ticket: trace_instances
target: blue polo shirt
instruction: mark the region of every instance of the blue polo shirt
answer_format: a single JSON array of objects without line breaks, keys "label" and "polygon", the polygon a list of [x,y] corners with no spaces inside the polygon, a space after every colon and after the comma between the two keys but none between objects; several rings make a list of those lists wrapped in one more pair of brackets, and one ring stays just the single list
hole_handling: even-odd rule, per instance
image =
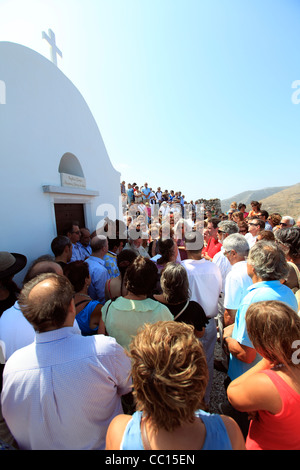
[{"label": "blue polo shirt", "polygon": [[143,195],[148,199],[149,199],[148,197],[151,191],[150,188],[146,187],[148,188],[144,187],[142,190]]},{"label": "blue polo shirt", "polygon": [[[248,292],[242,301],[236,314],[235,323],[232,336],[235,339],[242,345],[254,348],[248,336],[245,319],[247,310],[250,305],[257,302],[268,301],[280,301],[285,303],[291,307],[297,314],[298,310],[297,300],[291,289],[285,285],[281,284],[280,281],[263,281],[251,285],[247,290]],[[258,353],[255,360],[249,364],[243,362],[234,357],[230,354],[228,374],[231,380],[233,380],[243,374],[261,360],[261,356]]]}]

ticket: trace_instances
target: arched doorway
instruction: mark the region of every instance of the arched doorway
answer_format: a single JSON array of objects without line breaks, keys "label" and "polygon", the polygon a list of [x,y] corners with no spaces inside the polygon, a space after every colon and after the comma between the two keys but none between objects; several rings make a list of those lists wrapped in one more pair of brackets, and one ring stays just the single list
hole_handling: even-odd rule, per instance
[{"label": "arched doorway", "polygon": [[[57,233],[59,235],[63,235],[65,231],[65,227],[71,222],[77,222],[80,228],[85,227],[85,220],[84,205],[76,203],[55,203],[54,205]],[[80,163],[77,157],[71,153],[65,153],[61,159],[58,170],[61,176],[61,180],[62,184],[71,187],[85,186],[84,174]]]}]

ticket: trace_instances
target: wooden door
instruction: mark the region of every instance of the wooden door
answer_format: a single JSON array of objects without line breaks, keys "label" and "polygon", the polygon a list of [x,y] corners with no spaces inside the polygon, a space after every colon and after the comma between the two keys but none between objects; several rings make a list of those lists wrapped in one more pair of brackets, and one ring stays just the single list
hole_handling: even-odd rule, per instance
[{"label": "wooden door", "polygon": [[80,228],[85,227],[85,223],[84,210],[83,204],[54,204],[55,210],[56,223],[57,231],[57,235],[63,235],[66,225],[71,222],[77,222]]}]

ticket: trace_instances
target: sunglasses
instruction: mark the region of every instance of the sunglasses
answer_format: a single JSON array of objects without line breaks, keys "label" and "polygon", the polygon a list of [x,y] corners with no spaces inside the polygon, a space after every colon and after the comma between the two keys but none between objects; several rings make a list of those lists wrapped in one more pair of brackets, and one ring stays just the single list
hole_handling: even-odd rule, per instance
[{"label": "sunglasses", "polygon": [[232,250],[228,251],[224,250],[223,252],[224,256],[226,256],[230,254]]}]

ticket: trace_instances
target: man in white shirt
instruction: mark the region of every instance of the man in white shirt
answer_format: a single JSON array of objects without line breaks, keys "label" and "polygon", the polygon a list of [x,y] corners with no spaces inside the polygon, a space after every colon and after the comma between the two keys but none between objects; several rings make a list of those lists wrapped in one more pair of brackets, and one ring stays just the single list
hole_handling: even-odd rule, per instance
[{"label": "man in white shirt", "polygon": [[226,256],[224,256],[224,250],[223,243],[225,239],[232,234],[238,233],[239,229],[237,224],[235,222],[228,220],[224,221],[221,221],[218,225],[217,235],[219,243],[222,243],[221,250],[214,256],[212,260],[219,268],[221,272],[222,278],[222,294],[225,290],[225,280],[227,275],[231,269],[231,265]]},{"label": "man in white shirt", "polygon": [[155,204],[157,201],[155,192],[151,189],[153,188],[150,188],[149,203],[151,204]]},{"label": "man in white shirt", "polygon": [[214,352],[217,336],[217,332],[215,318],[218,313],[218,302],[222,287],[222,277],[219,268],[213,263],[201,257],[203,245],[203,235],[198,231],[196,232],[188,232],[185,236],[185,242],[188,259],[181,261],[187,271],[191,296],[190,300],[198,302],[204,310],[206,315],[209,319],[209,323],[206,327],[204,336],[199,340],[202,342],[206,355],[209,373],[209,382],[206,390],[205,399],[208,404],[209,401],[213,378],[214,356]]},{"label": "man in white shirt", "polygon": [[[233,221],[229,220],[219,222],[217,234],[218,240],[222,245],[221,250],[213,256],[212,262],[216,264],[219,268],[221,273],[222,279],[222,288],[218,304],[218,313],[217,318],[218,332],[221,343],[222,341],[224,322],[224,302],[225,284],[226,278],[228,274],[231,270],[231,265],[227,258],[224,254],[224,250],[223,243],[226,238],[232,234],[237,233],[239,229],[237,224]],[[221,360],[215,359],[214,364],[215,368],[224,372],[226,370],[227,358],[224,352]]]},{"label": "man in white shirt", "polygon": [[135,186],[134,191],[134,200],[135,204],[139,204],[142,203],[143,197],[143,195],[140,190],[138,186]]},{"label": "man in white shirt", "polygon": [[157,188],[156,196],[158,204],[160,205],[162,201],[162,192],[160,187]]},{"label": "man in white shirt", "polygon": [[148,258],[150,258],[149,254],[146,250],[142,245],[143,240],[141,237],[135,240],[129,239],[125,246],[124,245],[124,250],[130,250],[134,252],[137,256],[142,256]]},{"label": "man in white shirt", "polygon": [[170,207],[169,203],[167,201],[163,201],[161,205],[160,204],[159,213],[160,217],[161,215],[162,220],[165,220],[169,215],[171,210]]},{"label": "man in white shirt", "polygon": [[[16,351],[34,342],[35,336],[35,332],[33,327],[24,316],[17,301],[12,307],[4,311],[0,319],[0,341],[1,363],[5,364],[9,358]],[[34,261],[29,268],[23,281],[23,285],[31,280],[38,275],[46,273],[54,273],[63,277],[63,270],[60,264],[50,259],[46,256],[42,256]],[[7,443],[14,444],[14,440],[10,433],[2,416],[1,407],[0,408],[0,437]],[[73,328],[73,332],[81,335],[81,331],[75,318]]]},{"label": "man in white shirt", "polygon": [[243,298],[248,292],[247,290],[249,286],[253,284],[252,280],[248,274],[247,269],[247,259],[249,252],[249,244],[243,235],[237,234],[233,234],[226,238],[223,243],[224,253],[232,267],[231,272],[227,275],[225,283],[225,290],[224,305],[225,309],[224,316],[224,325],[225,327],[235,322],[235,315]]},{"label": "man in white shirt", "polygon": [[121,395],[130,393],[130,360],[114,339],[103,335],[96,335],[85,337],[73,333],[72,328],[76,313],[73,297],[74,290],[66,277],[53,274],[43,274],[35,278],[24,286],[19,299],[19,304],[25,317],[33,326],[36,332],[35,342],[15,352],[6,363],[3,379],[2,402],[3,415],[21,450],[86,450],[90,449],[101,450],[105,448],[105,436],[109,424],[114,417],[122,412]]},{"label": "man in white shirt", "polygon": [[262,220],[258,218],[252,218],[248,223],[248,232],[245,236],[245,238],[249,244],[250,248],[256,243],[256,240],[258,235],[260,231],[264,230],[265,226],[265,222]]},{"label": "man in white shirt", "polygon": [[[0,344],[2,348],[4,362],[6,362],[11,355],[17,350],[32,343],[35,337],[35,332],[32,326],[24,316],[17,301],[10,309],[4,311],[0,319]],[[24,279],[24,283],[28,282],[38,275],[48,273],[54,273],[63,276],[63,269],[58,263],[49,259],[42,260],[42,258],[34,261],[28,270]],[[74,325],[77,330],[78,327],[78,333],[82,334],[75,319],[76,324]]]}]

